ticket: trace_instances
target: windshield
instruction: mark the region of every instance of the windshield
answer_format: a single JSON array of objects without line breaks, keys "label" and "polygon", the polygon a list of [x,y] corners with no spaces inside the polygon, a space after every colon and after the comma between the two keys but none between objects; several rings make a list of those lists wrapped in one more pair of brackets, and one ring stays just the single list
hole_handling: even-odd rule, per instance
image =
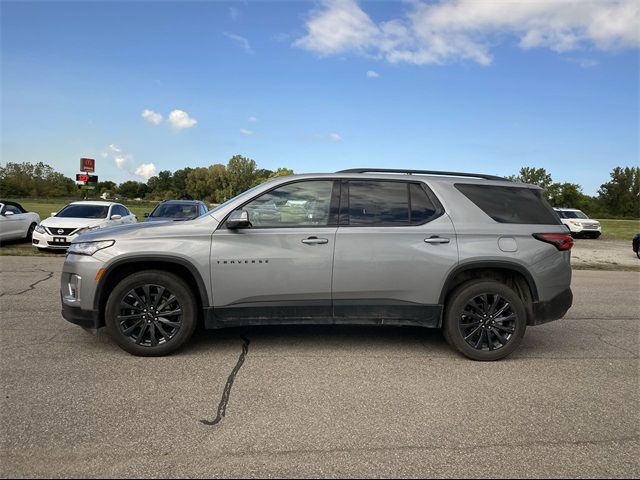
[{"label": "windshield", "polygon": [[564,214],[564,218],[575,218],[586,219],[590,218],[587,215],[580,211],[563,211],[562,213]]},{"label": "windshield", "polygon": [[95,219],[106,218],[109,210],[109,205],[93,205],[71,204],[65,207],[55,215],[56,217],[67,218],[91,218]]},{"label": "windshield", "polygon": [[157,206],[150,215],[150,217],[175,218],[195,218],[198,214],[196,205],[192,204],[164,203]]}]

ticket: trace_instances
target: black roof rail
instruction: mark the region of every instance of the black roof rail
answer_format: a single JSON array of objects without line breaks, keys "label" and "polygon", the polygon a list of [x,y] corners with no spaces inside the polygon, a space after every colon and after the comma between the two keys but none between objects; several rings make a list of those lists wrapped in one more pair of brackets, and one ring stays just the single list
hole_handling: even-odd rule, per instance
[{"label": "black roof rail", "polygon": [[485,174],[481,174],[457,172],[436,171],[428,170],[397,169],[373,168],[355,168],[351,169],[341,170],[335,173],[400,173],[410,175],[414,174],[429,175],[451,176],[468,177],[480,178],[488,180],[505,181],[511,181],[504,177]]}]

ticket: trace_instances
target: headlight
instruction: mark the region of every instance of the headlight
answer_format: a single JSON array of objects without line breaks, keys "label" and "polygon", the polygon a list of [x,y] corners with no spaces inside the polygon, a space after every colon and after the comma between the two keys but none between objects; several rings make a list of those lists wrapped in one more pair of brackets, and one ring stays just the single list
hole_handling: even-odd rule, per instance
[{"label": "headlight", "polygon": [[68,253],[71,254],[86,255],[90,256],[98,251],[109,247],[115,244],[115,240],[105,240],[107,241],[84,242],[72,243],[69,248]]},{"label": "headlight", "polygon": [[78,230],[77,230],[75,234],[77,235],[91,231],[95,230],[101,227],[97,226],[94,226],[92,227],[85,227]]},{"label": "headlight", "polygon": [[44,234],[46,233],[46,231],[39,223],[35,228],[35,230],[37,233]]}]

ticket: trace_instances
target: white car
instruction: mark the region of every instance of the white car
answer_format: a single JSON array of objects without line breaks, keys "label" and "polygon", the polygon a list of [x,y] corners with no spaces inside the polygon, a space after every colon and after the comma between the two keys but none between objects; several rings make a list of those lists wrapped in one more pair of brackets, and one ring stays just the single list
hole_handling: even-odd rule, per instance
[{"label": "white car", "polygon": [[578,209],[562,208],[554,208],[554,209],[560,218],[561,222],[567,226],[574,237],[581,237],[598,238],[601,234],[601,224],[596,220],[591,219],[584,213]]},{"label": "white car", "polygon": [[40,222],[40,218],[38,214],[34,212],[28,212],[18,203],[8,201],[0,200],[0,241],[5,241],[25,239],[29,241],[35,228]]},{"label": "white car", "polygon": [[33,232],[32,245],[41,249],[67,249],[76,235],[95,229],[119,225],[136,223],[137,219],[125,206],[117,203],[102,201],[80,201],[70,203],[58,212],[53,212],[51,216],[40,223]]}]

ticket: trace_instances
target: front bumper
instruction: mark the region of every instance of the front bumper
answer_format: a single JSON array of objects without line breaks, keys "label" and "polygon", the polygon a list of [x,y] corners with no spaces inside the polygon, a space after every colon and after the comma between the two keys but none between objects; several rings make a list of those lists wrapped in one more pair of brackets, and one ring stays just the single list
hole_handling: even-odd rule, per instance
[{"label": "front bumper", "polygon": [[[34,230],[32,237],[32,246],[39,248],[56,249],[62,249],[66,250],[77,235],[61,235],[57,236],[51,235],[47,233],[39,233]],[[58,242],[54,239],[58,238],[63,239],[63,242]]]},{"label": "front bumper", "polygon": [[542,301],[534,302],[533,307],[533,314],[528,323],[530,325],[539,325],[562,318],[572,305],[573,298],[572,289],[568,288],[548,301]]},{"label": "front bumper", "polygon": [[68,321],[87,329],[96,330],[100,327],[100,321],[98,312],[94,310],[83,310],[79,307],[75,307],[68,305],[63,302],[62,305],[62,316]]},{"label": "front bumper", "polygon": [[571,224],[566,224],[569,228],[570,232],[574,234],[601,234],[602,230],[601,225],[587,225],[583,224],[579,225]]},{"label": "front bumper", "polygon": [[[99,283],[96,276],[100,270],[104,265],[104,258],[99,258],[101,255],[95,254],[92,256],[71,254],[67,254],[60,279],[60,291],[63,314],[64,318],[74,323],[81,324],[83,319],[93,317],[91,313],[97,309],[95,302],[97,288]],[[75,288],[70,288],[72,284]]]}]

